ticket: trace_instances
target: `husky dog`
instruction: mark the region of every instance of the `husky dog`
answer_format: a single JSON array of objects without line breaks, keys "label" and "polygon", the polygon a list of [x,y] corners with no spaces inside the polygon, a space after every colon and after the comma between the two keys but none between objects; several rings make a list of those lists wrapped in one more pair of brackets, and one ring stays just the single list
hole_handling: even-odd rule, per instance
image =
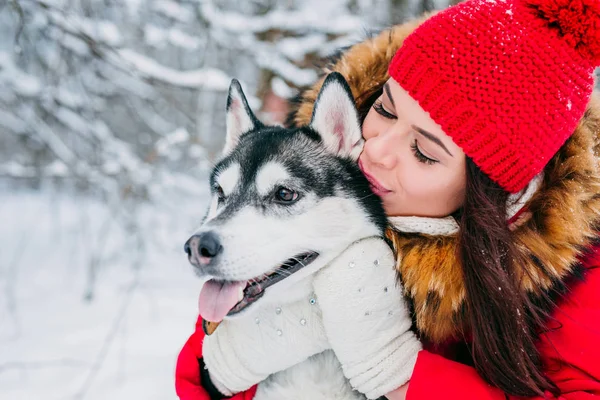
[{"label": "husky dog", "polygon": [[[326,79],[314,107],[312,121],[309,126],[290,129],[278,126],[265,126],[252,114],[238,81],[232,80],[227,103],[227,133],[223,156],[213,169],[210,178],[212,202],[200,228],[185,244],[185,249],[197,275],[206,280],[200,295],[200,313],[207,322],[229,319],[253,318],[253,313],[262,308],[292,302],[310,296],[313,276],[355,241],[370,236],[383,236],[387,220],[380,199],[372,193],[368,182],[356,164],[364,143],[352,94],[347,83],[339,73],[332,73]],[[318,380],[326,387],[336,379],[345,381],[347,393],[323,394],[305,394],[304,398],[365,399],[361,394],[352,391],[331,351],[326,351],[286,371],[272,375],[258,387],[277,387],[278,394],[261,398],[296,398],[284,395],[286,382],[291,385],[299,379],[290,379],[291,373],[311,380],[311,390],[320,390]]]}]

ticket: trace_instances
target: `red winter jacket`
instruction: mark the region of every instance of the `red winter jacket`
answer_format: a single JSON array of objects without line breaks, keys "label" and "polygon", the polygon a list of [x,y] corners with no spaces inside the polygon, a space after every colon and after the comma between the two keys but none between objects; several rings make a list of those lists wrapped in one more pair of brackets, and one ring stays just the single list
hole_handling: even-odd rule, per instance
[{"label": "red winter jacket", "polygon": [[[182,400],[211,400],[210,396],[202,386],[200,380],[200,367],[199,360],[202,356],[202,344],[205,334],[202,328],[202,320],[199,316],[196,324],[195,331],[190,337],[183,347],[179,355],[176,366],[175,386],[178,397]],[[256,392],[256,386],[245,392],[234,395],[231,399],[236,400],[251,400]]]},{"label": "red winter jacket", "polygon": [[[553,314],[558,328],[542,335],[539,344],[547,375],[554,381],[563,393],[559,399],[570,400],[585,400],[600,397],[600,246],[583,262],[587,269],[584,281],[573,285],[569,294],[559,302]],[[502,391],[487,384],[473,368],[425,350],[420,352],[408,389],[407,400],[430,399],[452,399],[503,400],[507,398]],[[178,358],[176,370],[176,390],[180,400],[211,400],[201,385],[198,359],[202,357],[202,341],[204,337],[200,318],[196,325],[196,331],[185,344]],[[247,391],[236,395],[231,399],[238,400],[249,400],[253,398],[256,386]],[[548,394],[547,399],[555,398]]]}]

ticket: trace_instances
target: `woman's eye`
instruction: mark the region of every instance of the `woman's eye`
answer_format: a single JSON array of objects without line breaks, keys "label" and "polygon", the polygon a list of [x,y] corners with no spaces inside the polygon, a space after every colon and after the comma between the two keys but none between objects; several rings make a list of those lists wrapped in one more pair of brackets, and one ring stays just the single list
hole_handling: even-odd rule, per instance
[{"label": "woman's eye", "polygon": [[299,196],[298,193],[290,189],[283,187],[279,187],[281,188],[278,188],[275,194],[276,200],[283,203],[289,203],[293,202],[297,200]]},{"label": "woman's eye", "polygon": [[415,156],[419,162],[431,165],[439,162],[438,160],[432,159],[424,155],[420,150],[417,143],[417,140],[413,140],[415,141],[411,144],[411,148]]},{"label": "woman's eye", "polygon": [[384,108],[381,100],[377,100],[373,105],[373,109],[379,114],[383,117],[387,119],[397,119],[397,116],[394,115],[389,112]]}]

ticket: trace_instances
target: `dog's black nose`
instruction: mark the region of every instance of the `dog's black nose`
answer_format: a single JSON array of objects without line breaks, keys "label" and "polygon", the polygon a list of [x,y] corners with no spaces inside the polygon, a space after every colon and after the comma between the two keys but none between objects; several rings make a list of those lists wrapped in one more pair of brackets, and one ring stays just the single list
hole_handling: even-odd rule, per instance
[{"label": "dog's black nose", "polygon": [[184,249],[188,255],[193,264],[205,265],[209,264],[211,260],[221,253],[223,248],[217,234],[211,231],[208,231],[191,237],[184,245]]},{"label": "dog's black nose", "polygon": [[201,234],[199,238],[198,250],[201,257],[213,258],[219,254],[222,248],[220,241],[217,235],[210,231]]}]

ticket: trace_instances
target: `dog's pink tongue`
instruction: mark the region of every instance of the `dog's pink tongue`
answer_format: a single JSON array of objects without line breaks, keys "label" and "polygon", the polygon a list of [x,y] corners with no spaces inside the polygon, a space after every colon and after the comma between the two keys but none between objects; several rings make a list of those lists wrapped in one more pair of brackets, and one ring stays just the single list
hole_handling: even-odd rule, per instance
[{"label": "dog's pink tongue", "polygon": [[220,322],[227,314],[239,301],[239,291],[246,287],[246,282],[225,283],[212,280],[208,280],[203,286],[199,298],[199,312],[203,319],[212,322]]}]

